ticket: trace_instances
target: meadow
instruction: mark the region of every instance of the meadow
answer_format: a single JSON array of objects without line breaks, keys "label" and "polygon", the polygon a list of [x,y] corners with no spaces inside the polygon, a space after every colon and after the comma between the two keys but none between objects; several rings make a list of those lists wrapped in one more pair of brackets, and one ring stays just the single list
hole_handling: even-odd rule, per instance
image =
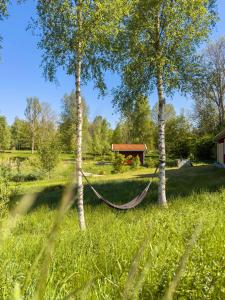
[{"label": "meadow", "polygon": [[[144,202],[136,209],[124,212],[113,210],[99,202],[85,183],[84,195],[87,229],[85,233],[79,230],[75,205],[61,214],[59,207],[65,185],[71,176],[74,166],[72,155],[62,155],[60,162],[49,180],[45,178],[20,183],[17,195],[12,198],[9,206],[13,213],[6,220],[2,221],[2,237],[0,243],[0,299],[225,299],[225,170],[206,164],[196,164],[192,167],[183,169],[171,168],[167,169],[167,193],[169,205],[167,209],[157,206],[157,178],[153,179],[152,187]],[[116,203],[127,202],[142,190],[154,172],[153,168],[140,167],[136,170],[126,170],[121,174],[111,174],[111,165],[97,165],[96,161],[84,160],[84,171],[102,176],[89,176],[90,180],[99,192]],[[25,216],[16,215],[16,208],[25,194],[35,195],[36,202]],[[2,154],[2,160],[14,156],[28,157],[29,153],[23,152]],[[11,182],[12,187],[16,184]]]}]

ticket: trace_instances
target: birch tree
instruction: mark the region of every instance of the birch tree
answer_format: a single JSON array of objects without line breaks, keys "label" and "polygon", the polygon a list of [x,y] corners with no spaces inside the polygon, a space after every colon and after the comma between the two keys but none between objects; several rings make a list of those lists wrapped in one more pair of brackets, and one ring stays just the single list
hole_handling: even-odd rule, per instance
[{"label": "birch tree", "polygon": [[[42,102],[40,108],[41,109],[40,111],[39,120],[37,128],[37,135],[36,140],[37,148],[40,148],[38,147],[44,143],[42,142],[48,140],[48,137],[50,137],[49,140],[54,140],[54,138],[57,134],[57,119],[56,115],[48,103],[44,102]],[[58,135],[57,138],[58,140]]]},{"label": "birch tree", "polygon": [[79,224],[81,229],[85,229],[85,223],[83,203],[83,187],[81,170],[82,168],[82,114],[81,85],[92,79],[99,90],[104,94],[106,87],[104,83],[104,72],[109,67],[109,63],[106,58],[106,54],[110,49],[111,39],[115,37],[120,29],[119,25],[123,16],[126,15],[129,8],[129,2],[122,0],[116,0],[112,1],[104,0],[89,1],[83,0],[39,0],[37,7],[38,20],[36,24],[39,28],[40,39],[39,46],[43,51],[43,62],[44,72],[48,79],[54,80],[58,67],[62,67],[68,74],[74,77],[76,98],[77,114],[76,134],[77,138],[76,157],[76,166],[77,170],[76,175],[78,194],[77,192],[78,202],[77,200]]},{"label": "birch tree", "polygon": [[[176,118],[176,112],[174,107],[173,104],[169,103],[166,103],[164,109],[164,118],[165,122],[166,122],[172,119]],[[158,107],[158,103],[156,102],[152,109],[152,118],[155,125],[159,124],[158,123],[158,114],[159,112]]]},{"label": "birch tree", "polygon": [[157,1],[139,0],[134,7],[132,12],[124,25],[126,29],[121,35],[118,44],[121,51],[115,55],[120,63],[122,74],[122,83],[120,89],[117,91],[114,102],[122,110],[129,106],[137,94],[147,95],[156,88],[158,96],[158,138],[159,160],[159,173],[158,202],[164,206],[167,206],[166,193],[166,180],[165,171],[166,161],[165,138],[165,119],[164,114],[166,101],[165,95],[170,94],[175,90],[187,91],[187,81],[192,78],[195,65],[195,54],[196,48],[200,43],[206,39],[215,21],[215,12],[214,1],[206,0],[161,0]]},{"label": "birch tree", "polygon": [[195,80],[193,84],[193,96],[196,103],[198,102],[199,98],[202,99],[202,102],[211,102],[211,106],[216,106],[217,111],[218,115],[218,126],[220,129],[223,128],[225,121],[225,66],[225,37],[221,37],[220,39],[213,43],[209,44],[203,54],[200,58],[200,65],[199,76],[198,80]]},{"label": "birch tree", "polygon": [[193,124],[195,132],[200,136],[208,134],[212,136],[217,134],[220,129],[219,126],[219,117],[217,107],[215,103],[209,99],[208,99],[201,94],[197,95],[198,94],[194,94],[193,101],[194,99],[194,103],[193,107],[191,115],[190,113],[191,120]]},{"label": "birch tree", "polygon": [[29,125],[31,137],[31,146],[32,154],[34,153],[36,140],[38,134],[38,130],[40,118],[42,110],[41,104],[38,98],[36,97],[29,97],[31,98],[27,98],[27,105],[25,111],[25,115]]}]

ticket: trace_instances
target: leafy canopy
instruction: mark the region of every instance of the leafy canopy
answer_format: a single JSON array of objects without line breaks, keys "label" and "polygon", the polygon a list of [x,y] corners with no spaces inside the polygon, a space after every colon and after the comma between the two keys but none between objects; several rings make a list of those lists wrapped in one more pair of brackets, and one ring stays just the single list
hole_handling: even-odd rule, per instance
[{"label": "leafy canopy", "polygon": [[188,121],[183,114],[174,118],[168,120],[166,123],[165,132],[166,130],[166,148],[169,155],[175,158],[186,158],[190,156],[193,137],[193,135],[191,132],[191,127]]},{"label": "leafy canopy", "polygon": [[[164,113],[164,120],[167,122],[169,120],[176,118],[176,112],[174,107],[173,104],[169,103],[167,103],[165,104]],[[158,103],[155,103],[152,110],[152,118],[155,125],[159,124],[158,123],[158,118],[159,110]]]},{"label": "leafy canopy", "polygon": [[28,122],[17,117],[16,117],[13,124],[12,125],[11,129],[12,141],[12,148],[13,146],[16,150],[20,150],[29,149],[30,145],[30,141],[31,137],[30,134],[30,130]]},{"label": "leafy canopy", "polygon": [[9,1],[7,0],[1,0],[0,5],[0,20],[4,19],[2,18],[8,15],[7,9],[7,5]]},{"label": "leafy canopy", "polygon": [[[62,100],[62,110],[60,118],[59,130],[60,134],[60,138],[62,145],[64,151],[73,151],[75,150],[77,145],[76,138],[77,111],[77,107],[74,105],[76,101],[76,95],[74,91],[73,91],[68,95],[69,94],[64,95],[64,96]],[[83,123],[82,133],[83,141],[82,145],[84,151],[87,151],[90,136],[89,135],[88,128],[89,124],[88,119],[88,107],[86,102],[84,98],[82,98]]]},{"label": "leafy canopy", "polygon": [[210,125],[208,123],[214,119],[212,118],[217,119],[218,125],[217,131],[218,130],[224,127],[225,115],[224,111],[225,111],[224,101],[225,97],[225,37],[222,37],[213,43],[209,44],[203,53],[199,58],[199,71],[197,79],[195,79],[192,84],[192,92],[195,102],[198,115],[201,119],[202,114],[210,114],[210,120],[208,121],[206,115],[206,125]]},{"label": "leafy canopy", "polygon": [[[56,78],[56,71],[60,66],[69,74],[75,74],[75,70],[78,48],[81,52],[82,60],[82,72],[81,76],[84,83],[91,78],[95,81],[95,86],[103,92],[106,87],[104,83],[103,76],[105,71],[109,66],[109,64],[106,53],[110,50],[111,40],[115,38],[120,30],[120,25],[121,19],[129,12],[129,2],[122,0],[118,0],[110,1],[106,0],[86,1],[82,0],[78,1],[66,0],[40,0],[37,5],[38,18],[34,25],[39,27],[40,31],[40,41],[38,45],[43,51],[43,61],[44,73],[48,79],[53,80]],[[78,23],[77,12],[80,8],[82,15],[81,23]]]},{"label": "leafy canopy", "polygon": [[163,83],[166,92],[170,93],[175,89],[185,91],[187,88],[187,82],[193,75],[196,63],[195,58],[196,47],[207,38],[210,31],[216,19],[215,8],[215,1],[205,0],[183,0],[159,1],[139,0],[134,6],[129,18],[126,20],[125,29],[120,35],[118,41],[118,49],[120,49],[120,56],[116,52],[116,56],[118,63],[122,61],[120,65],[122,73],[122,82],[121,87],[115,92],[115,104],[124,110],[132,100],[136,94],[147,94],[156,86],[157,70],[159,66],[162,71]]},{"label": "leafy canopy", "polygon": [[96,116],[93,122],[90,127],[90,133],[92,141],[91,144],[91,149],[94,154],[104,155],[105,154],[109,153],[110,149],[111,139],[111,134],[112,134],[111,130],[110,125],[106,119],[101,116]]},{"label": "leafy canopy", "polygon": [[53,169],[56,167],[59,160],[59,157],[61,150],[58,137],[57,132],[53,132],[51,131],[46,134],[45,135],[40,144],[38,148],[38,152],[37,152],[41,170],[47,173],[49,178]]},{"label": "leafy canopy", "polygon": [[146,96],[139,95],[136,99],[136,100],[133,111],[131,112],[130,125],[130,134],[132,142],[133,143],[143,143],[147,145],[148,150],[152,150],[153,140],[153,124],[151,118],[151,111],[148,99]]}]

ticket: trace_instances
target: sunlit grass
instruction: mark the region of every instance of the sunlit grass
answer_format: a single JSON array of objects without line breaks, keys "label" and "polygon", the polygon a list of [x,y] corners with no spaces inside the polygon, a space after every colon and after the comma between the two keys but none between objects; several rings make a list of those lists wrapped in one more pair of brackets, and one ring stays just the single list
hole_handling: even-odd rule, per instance
[{"label": "sunlit grass", "polygon": [[[11,229],[0,248],[0,299],[80,299],[163,299],[225,299],[225,221],[225,170],[212,167],[199,165],[193,168],[167,170],[167,192],[169,204],[168,210],[157,206],[157,178],[154,178],[152,189],[141,206],[134,210],[123,212],[119,212],[106,207],[96,199],[87,186],[85,186],[85,212],[88,230],[80,233],[75,207],[61,214],[58,208],[63,192],[63,188],[73,169],[68,162],[62,160],[50,181],[44,180],[22,183],[21,194],[33,192],[37,193],[36,206],[25,216],[21,216]],[[114,175],[109,173],[102,176],[90,176],[90,180],[99,191],[114,202],[127,201],[138,193],[145,186],[154,170],[145,168]],[[84,164],[86,173],[92,167],[99,172],[93,161]],[[63,173],[66,168],[61,167],[66,163],[71,169],[60,178],[60,167]]]}]

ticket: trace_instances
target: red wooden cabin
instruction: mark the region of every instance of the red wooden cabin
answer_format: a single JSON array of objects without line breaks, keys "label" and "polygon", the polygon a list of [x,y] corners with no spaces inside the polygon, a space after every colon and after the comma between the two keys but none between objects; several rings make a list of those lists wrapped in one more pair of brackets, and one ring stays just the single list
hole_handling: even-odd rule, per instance
[{"label": "red wooden cabin", "polygon": [[217,143],[217,162],[224,165],[225,163],[225,130],[221,131],[215,138],[215,142]]},{"label": "red wooden cabin", "polygon": [[147,149],[146,145],[144,144],[112,144],[112,151],[117,152],[125,156],[126,157],[130,156],[130,155],[134,157],[139,156],[141,164],[142,165],[144,165],[145,153],[145,152]]}]

